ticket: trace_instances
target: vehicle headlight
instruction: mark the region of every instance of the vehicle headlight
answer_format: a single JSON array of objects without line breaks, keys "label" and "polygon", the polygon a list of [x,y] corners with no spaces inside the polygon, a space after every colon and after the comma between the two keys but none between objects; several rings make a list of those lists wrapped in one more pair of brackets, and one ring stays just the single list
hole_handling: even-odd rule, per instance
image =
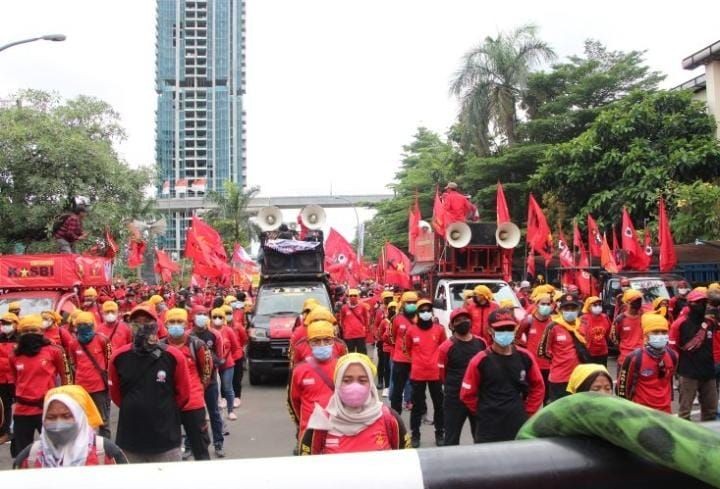
[{"label": "vehicle headlight", "polygon": [[269,341],[266,329],[256,328],[249,328],[248,333],[251,340],[256,341]]}]

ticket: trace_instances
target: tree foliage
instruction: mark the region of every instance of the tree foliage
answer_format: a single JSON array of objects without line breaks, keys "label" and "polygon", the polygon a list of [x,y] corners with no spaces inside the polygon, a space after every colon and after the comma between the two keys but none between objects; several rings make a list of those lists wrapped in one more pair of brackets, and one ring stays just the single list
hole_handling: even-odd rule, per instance
[{"label": "tree foliage", "polygon": [[230,253],[235,243],[239,243],[245,245],[249,244],[250,238],[254,231],[250,222],[251,214],[247,211],[250,200],[260,191],[259,187],[252,187],[246,190],[231,181],[225,181],[223,187],[223,192],[209,192],[205,199],[216,205],[205,214],[206,221],[217,230],[223,239],[226,248]]},{"label": "tree foliage", "polygon": [[113,145],[125,136],[117,113],[106,102],[90,97],[82,96],[64,101],[55,95],[38,91],[23,91],[12,97],[18,102],[12,107],[0,109],[0,219],[4,225],[0,229],[0,249],[7,252],[12,250],[14,243],[31,244],[34,251],[48,249],[49,230],[55,217],[63,212],[74,195],[84,195],[91,199],[92,207],[84,226],[91,236],[100,236],[107,224],[116,235],[124,228],[125,222],[147,207],[147,199],[142,191],[152,180],[152,172],[148,169],[133,169],[119,159]]}]

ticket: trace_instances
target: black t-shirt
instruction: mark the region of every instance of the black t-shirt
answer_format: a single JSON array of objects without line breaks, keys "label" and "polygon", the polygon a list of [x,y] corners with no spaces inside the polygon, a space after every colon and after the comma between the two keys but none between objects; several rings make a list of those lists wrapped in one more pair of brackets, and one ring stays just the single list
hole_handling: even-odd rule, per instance
[{"label": "black t-shirt", "polygon": [[445,377],[444,391],[447,398],[459,400],[459,391],[468,365],[471,359],[478,353],[487,347],[481,339],[474,337],[469,341],[464,341],[460,340],[455,337],[451,337],[452,346],[448,349],[445,370]]},{"label": "black t-shirt", "polygon": [[115,359],[115,365],[120,381],[122,400],[119,411],[119,417],[116,442],[122,449],[137,453],[150,454],[161,453],[179,447],[181,443],[180,412],[175,399],[175,372],[177,365],[175,357],[163,349],[154,350],[157,354],[137,353],[131,349],[118,355]]},{"label": "black t-shirt", "polygon": [[[688,318],[680,325],[679,332],[679,359],[677,371],[679,375],[690,378],[700,380],[707,380],[715,378],[715,371],[712,347],[713,337],[716,328],[714,322],[706,318],[702,321],[698,321]],[[683,348],[699,331],[703,323],[707,326],[704,340],[698,349],[686,352]]]},{"label": "black t-shirt", "polygon": [[224,359],[219,356],[217,352],[217,344],[216,346],[217,339],[216,335],[208,329],[204,329],[199,331],[194,329],[190,335],[199,339],[204,342],[211,354],[213,362],[213,369],[210,378],[210,385],[218,383],[217,382],[218,365],[224,364]]}]

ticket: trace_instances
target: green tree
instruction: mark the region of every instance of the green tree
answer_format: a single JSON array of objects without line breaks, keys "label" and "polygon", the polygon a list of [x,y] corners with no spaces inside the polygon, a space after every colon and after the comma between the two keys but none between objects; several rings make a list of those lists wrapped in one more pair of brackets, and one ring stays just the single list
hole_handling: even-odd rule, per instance
[{"label": "green tree", "polygon": [[450,90],[451,94],[459,98],[461,105],[459,117],[462,148],[467,152],[484,155],[491,151],[493,138],[497,136],[510,146],[516,141],[517,108],[531,68],[540,62],[552,59],[555,55],[551,47],[537,38],[537,27],[533,25],[526,25],[507,33],[500,33],[495,37],[487,36],[480,45],[468,51],[463,58],[461,65],[453,77]]},{"label": "green tree", "polygon": [[230,181],[225,181],[222,192],[210,191],[206,196],[206,200],[216,205],[205,214],[207,222],[217,229],[223,239],[226,249],[231,253],[234,243],[249,244],[250,239],[253,229],[249,220],[251,216],[247,209],[251,199],[260,191],[259,187],[252,187],[246,190],[239,185]]},{"label": "green tree", "polygon": [[675,243],[681,243],[692,242],[696,239],[715,240],[720,238],[720,185],[716,183],[704,182],[699,180],[688,184],[680,184],[671,190],[675,201],[675,214],[672,220],[672,230]]},{"label": "green tree", "polygon": [[720,176],[720,146],[715,138],[715,122],[707,113],[704,105],[692,99],[692,95],[686,91],[654,92],[637,91],[604,109],[586,131],[571,141],[553,146],[548,150],[541,166],[530,182],[532,187],[546,193],[548,199],[555,200],[565,206],[568,218],[577,217],[582,221],[589,212],[606,224],[619,221],[623,205],[627,207],[636,223],[654,214],[659,195],[674,199],[671,190],[677,184],[692,183],[698,180],[711,181]]},{"label": "green tree", "polygon": [[[133,169],[119,159],[113,145],[125,138],[117,113],[106,102],[83,96],[64,101],[55,95],[38,91],[25,91],[12,96],[17,104],[0,110],[0,219],[3,223],[0,233],[0,252],[12,251],[15,243],[20,243],[34,252],[51,250],[52,246],[48,239],[53,220],[66,209],[71,198],[77,194],[91,198],[91,210],[84,226],[92,237],[101,237],[105,226],[109,225],[116,237],[131,216],[129,203],[140,205],[147,200],[142,190],[151,182],[152,172],[148,168]],[[90,246],[93,242],[89,241],[82,246]]]}]

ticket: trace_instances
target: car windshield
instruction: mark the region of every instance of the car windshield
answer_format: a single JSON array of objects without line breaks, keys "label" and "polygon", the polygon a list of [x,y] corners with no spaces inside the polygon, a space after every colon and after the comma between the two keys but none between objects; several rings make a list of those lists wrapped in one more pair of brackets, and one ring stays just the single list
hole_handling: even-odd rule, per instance
[{"label": "car windshield", "polygon": [[320,305],[330,308],[329,298],[325,288],[321,285],[292,285],[294,286],[272,287],[262,288],[258,295],[258,299],[255,314],[267,316],[275,315],[283,313],[292,314],[300,314],[304,301],[309,298],[315,298]]},{"label": "car windshield", "polygon": [[643,303],[652,303],[653,300],[659,297],[669,299],[670,296],[664,281],[657,279],[630,279],[631,288],[640,291],[643,295]]},{"label": "car windshield", "polygon": [[54,309],[54,302],[53,298],[49,297],[21,298],[14,297],[10,298],[0,298],[0,314],[8,313],[8,307],[11,302],[19,301],[21,305],[21,314],[23,315],[41,313],[41,312]]},{"label": "car windshield", "polygon": [[500,282],[491,283],[473,282],[468,282],[450,285],[451,301],[451,306],[453,310],[464,305],[463,295],[465,290],[471,290],[478,285],[486,285],[493,292],[494,298],[494,302],[499,303],[504,300],[512,300],[514,307],[522,307],[512,290],[507,284]]}]

